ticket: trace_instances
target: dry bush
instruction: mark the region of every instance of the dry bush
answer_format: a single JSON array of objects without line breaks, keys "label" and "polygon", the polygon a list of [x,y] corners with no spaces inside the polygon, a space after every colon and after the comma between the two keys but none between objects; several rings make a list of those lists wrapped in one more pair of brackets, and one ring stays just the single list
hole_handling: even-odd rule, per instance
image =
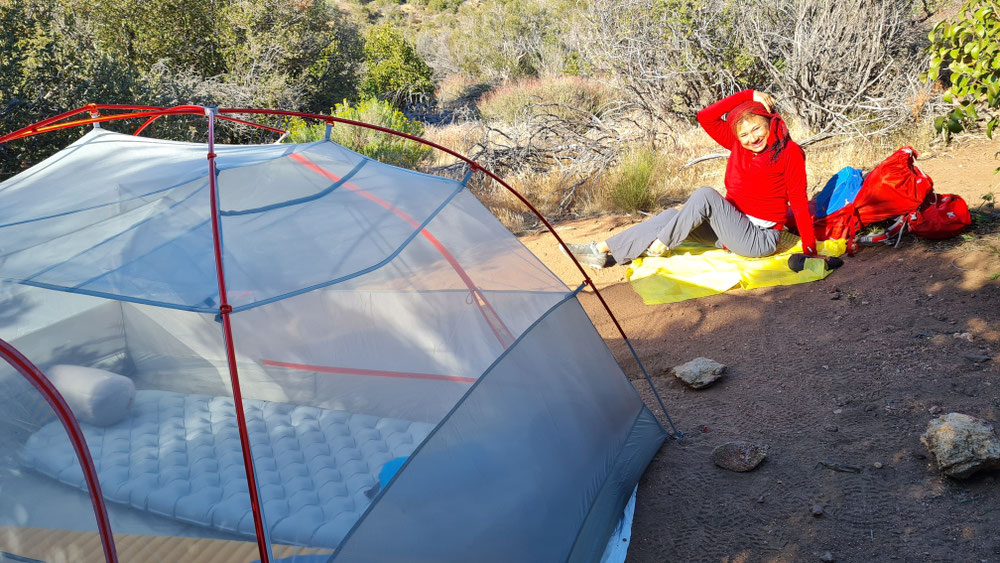
[{"label": "dry bush", "polygon": [[626,101],[640,112],[642,117],[654,124],[649,133],[670,133],[669,125],[674,117],[689,117],[708,104],[740,88],[741,84],[755,82],[759,71],[754,60],[739,48],[734,23],[739,4],[734,0],[704,0],[695,4],[681,0],[593,0],[588,7],[589,26],[584,49],[586,57],[606,72],[619,84]]},{"label": "dry bush", "polygon": [[913,0],[782,0],[754,0],[745,4],[738,25],[740,39],[745,48],[762,63],[768,74],[771,91],[814,130],[863,137],[884,135],[903,127],[926,109],[928,87],[916,78],[926,65],[926,56],[922,51],[926,41],[923,31],[912,19]]}]

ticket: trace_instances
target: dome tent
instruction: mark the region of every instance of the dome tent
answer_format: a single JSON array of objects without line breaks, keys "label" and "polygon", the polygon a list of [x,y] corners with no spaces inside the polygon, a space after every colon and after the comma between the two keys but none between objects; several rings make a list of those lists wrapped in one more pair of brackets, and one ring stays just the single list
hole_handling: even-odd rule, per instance
[{"label": "dome tent", "polygon": [[[307,144],[214,145],[214,122],[248,110],[90,106],[2,137],[0,142],[58,127],[128,118],[203,113],[209,122],[209,144],[167,141],[94,129],[56,155],[0,184],[0,289],[4,368],[0,375],[1,464],[0,551],[17,556],[73,560],[212,561],[272,561],[292,555],[332,561],[599,561],[641,474],[667,435],[628,381],[571,291],[496,220],[465,186],[473,173],[489,173],[472,163],[463,182],[381,164],[326,140]],[[88,109],[126,112],[70,122],[59,121]]]}]

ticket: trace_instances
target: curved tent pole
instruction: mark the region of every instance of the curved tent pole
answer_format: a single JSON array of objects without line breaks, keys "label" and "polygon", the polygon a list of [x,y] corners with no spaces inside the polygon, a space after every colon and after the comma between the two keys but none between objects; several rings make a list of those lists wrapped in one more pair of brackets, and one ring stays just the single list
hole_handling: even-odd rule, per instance
[{"label": "curved tent pole", "polygon": [[223,328],[228,367],[230,374],[237,423],[248,486],[255,531],[261,563],[271,563],[271,546],[264,524],[254,465],[247,428],[238,373],[230,316],[232,308],[228,301],[222,254],[222,237],[220,225],[219,195],[216,177],[216,165],[214,149],[214,108],[206,108],[202,110],[208,119],[208,144],[209,182],[211,205],[211,221],[218,287],[220,299],[220,315]]},{"label": "curved tent pole", "polygon": [[[426,139],[384,127],[334,116],[293,111],[250,108],[221,108],[216,110],[218,117],[223,118],[225,114],[279,115],[319,120],[328,124],[343,123],[373,130],[408,139],[444,152],[468,164],[473,170],[482,172],[505,188],[527,207],[542,222],[576,266],[584,279],[584,283],[591,287],[636,360],[676,438],[681,436],[674,425],[651,379],[623,328],[593,281],[548,220],[525,197],[490,170],[484,168],[477,162],[452,150]],[[135,106],[91,104],[21,129],[10,134],[0,137],[0,144],[18,138],[30,136],[51,130],[93,123],[139,117],[153,118],[164,115],[201,114],[206,110],[200,106],[177,106],[173,108],[152,108],[148,106]],[[61,119],[95,109],[133,110],[133,113],[111,115],[51,125]],[[247,121],[246,124],[261,127],[267,127]]]},{"label": "curved tent pole", "polygon": [[118,558],[107,510],[94,463],[81,428],[71,410],[60,393],[44,374],[29,360],[13,346],[0,338],[0,356],[36,388],[53,410],[67,432],[81,466],[93,507],[105,557],[106,563],[118,563]]},{"label": "curved tent pole", "polygon": [[[101,123],[105,122],[139,118],[148,118],[133,135],[138,135],[156,119],[166,115],[203,115],[205,109],[201,106],[177,106],[168,108],[152,106],[133,106],[113,104],[89,104],[81,107],[38,122],[4,135],[0,137],[0,144],[14,140],[52,131],[91,124],[97,126]],[[245,125],[256,127],[279,133],[285,133],[285,130],[224,115],[216,115],[216,118]],[[61,121],[82,113],[90,113],[91,117],[69,121]],[[103,115],[98,112],[103,109],[125,110],[125,113],[111,113]]]}]

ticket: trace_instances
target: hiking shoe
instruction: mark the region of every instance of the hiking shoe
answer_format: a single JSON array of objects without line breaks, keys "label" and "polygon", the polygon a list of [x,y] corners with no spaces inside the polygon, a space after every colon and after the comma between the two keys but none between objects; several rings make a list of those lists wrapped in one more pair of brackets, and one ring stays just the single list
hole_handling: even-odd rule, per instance
[{"label": "hiking shoe", "polygon": [[583,244],[566,244],[566,246],[575,258],[582,264],[595,269],[602,269],[609,265],[609,254],[605,252],[601,252],[597,250],[596,241]]}]

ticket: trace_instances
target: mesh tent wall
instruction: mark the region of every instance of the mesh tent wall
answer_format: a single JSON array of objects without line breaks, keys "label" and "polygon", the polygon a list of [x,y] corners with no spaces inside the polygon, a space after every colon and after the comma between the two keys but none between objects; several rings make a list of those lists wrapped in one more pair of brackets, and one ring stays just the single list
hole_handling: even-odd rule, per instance
[{"label": "mesh tent wall", "polygon": [[[291,556],[337,561],[598,561],[639,477],[667,435],[628,381],[571,290],[536,258],[458,181],[388,166],[326,141],[304,144],[214,145],[212,131],[215,110],[184,108],[208,114],[209,144],[173,142],[94,129],[52,157],[0,184],[0,336],[7,365],[0,373],[0,452],[0,552],[25,557],[56,553],[68,560],[272,561]],[[143,107],[139,118],[182,112]]]}]

